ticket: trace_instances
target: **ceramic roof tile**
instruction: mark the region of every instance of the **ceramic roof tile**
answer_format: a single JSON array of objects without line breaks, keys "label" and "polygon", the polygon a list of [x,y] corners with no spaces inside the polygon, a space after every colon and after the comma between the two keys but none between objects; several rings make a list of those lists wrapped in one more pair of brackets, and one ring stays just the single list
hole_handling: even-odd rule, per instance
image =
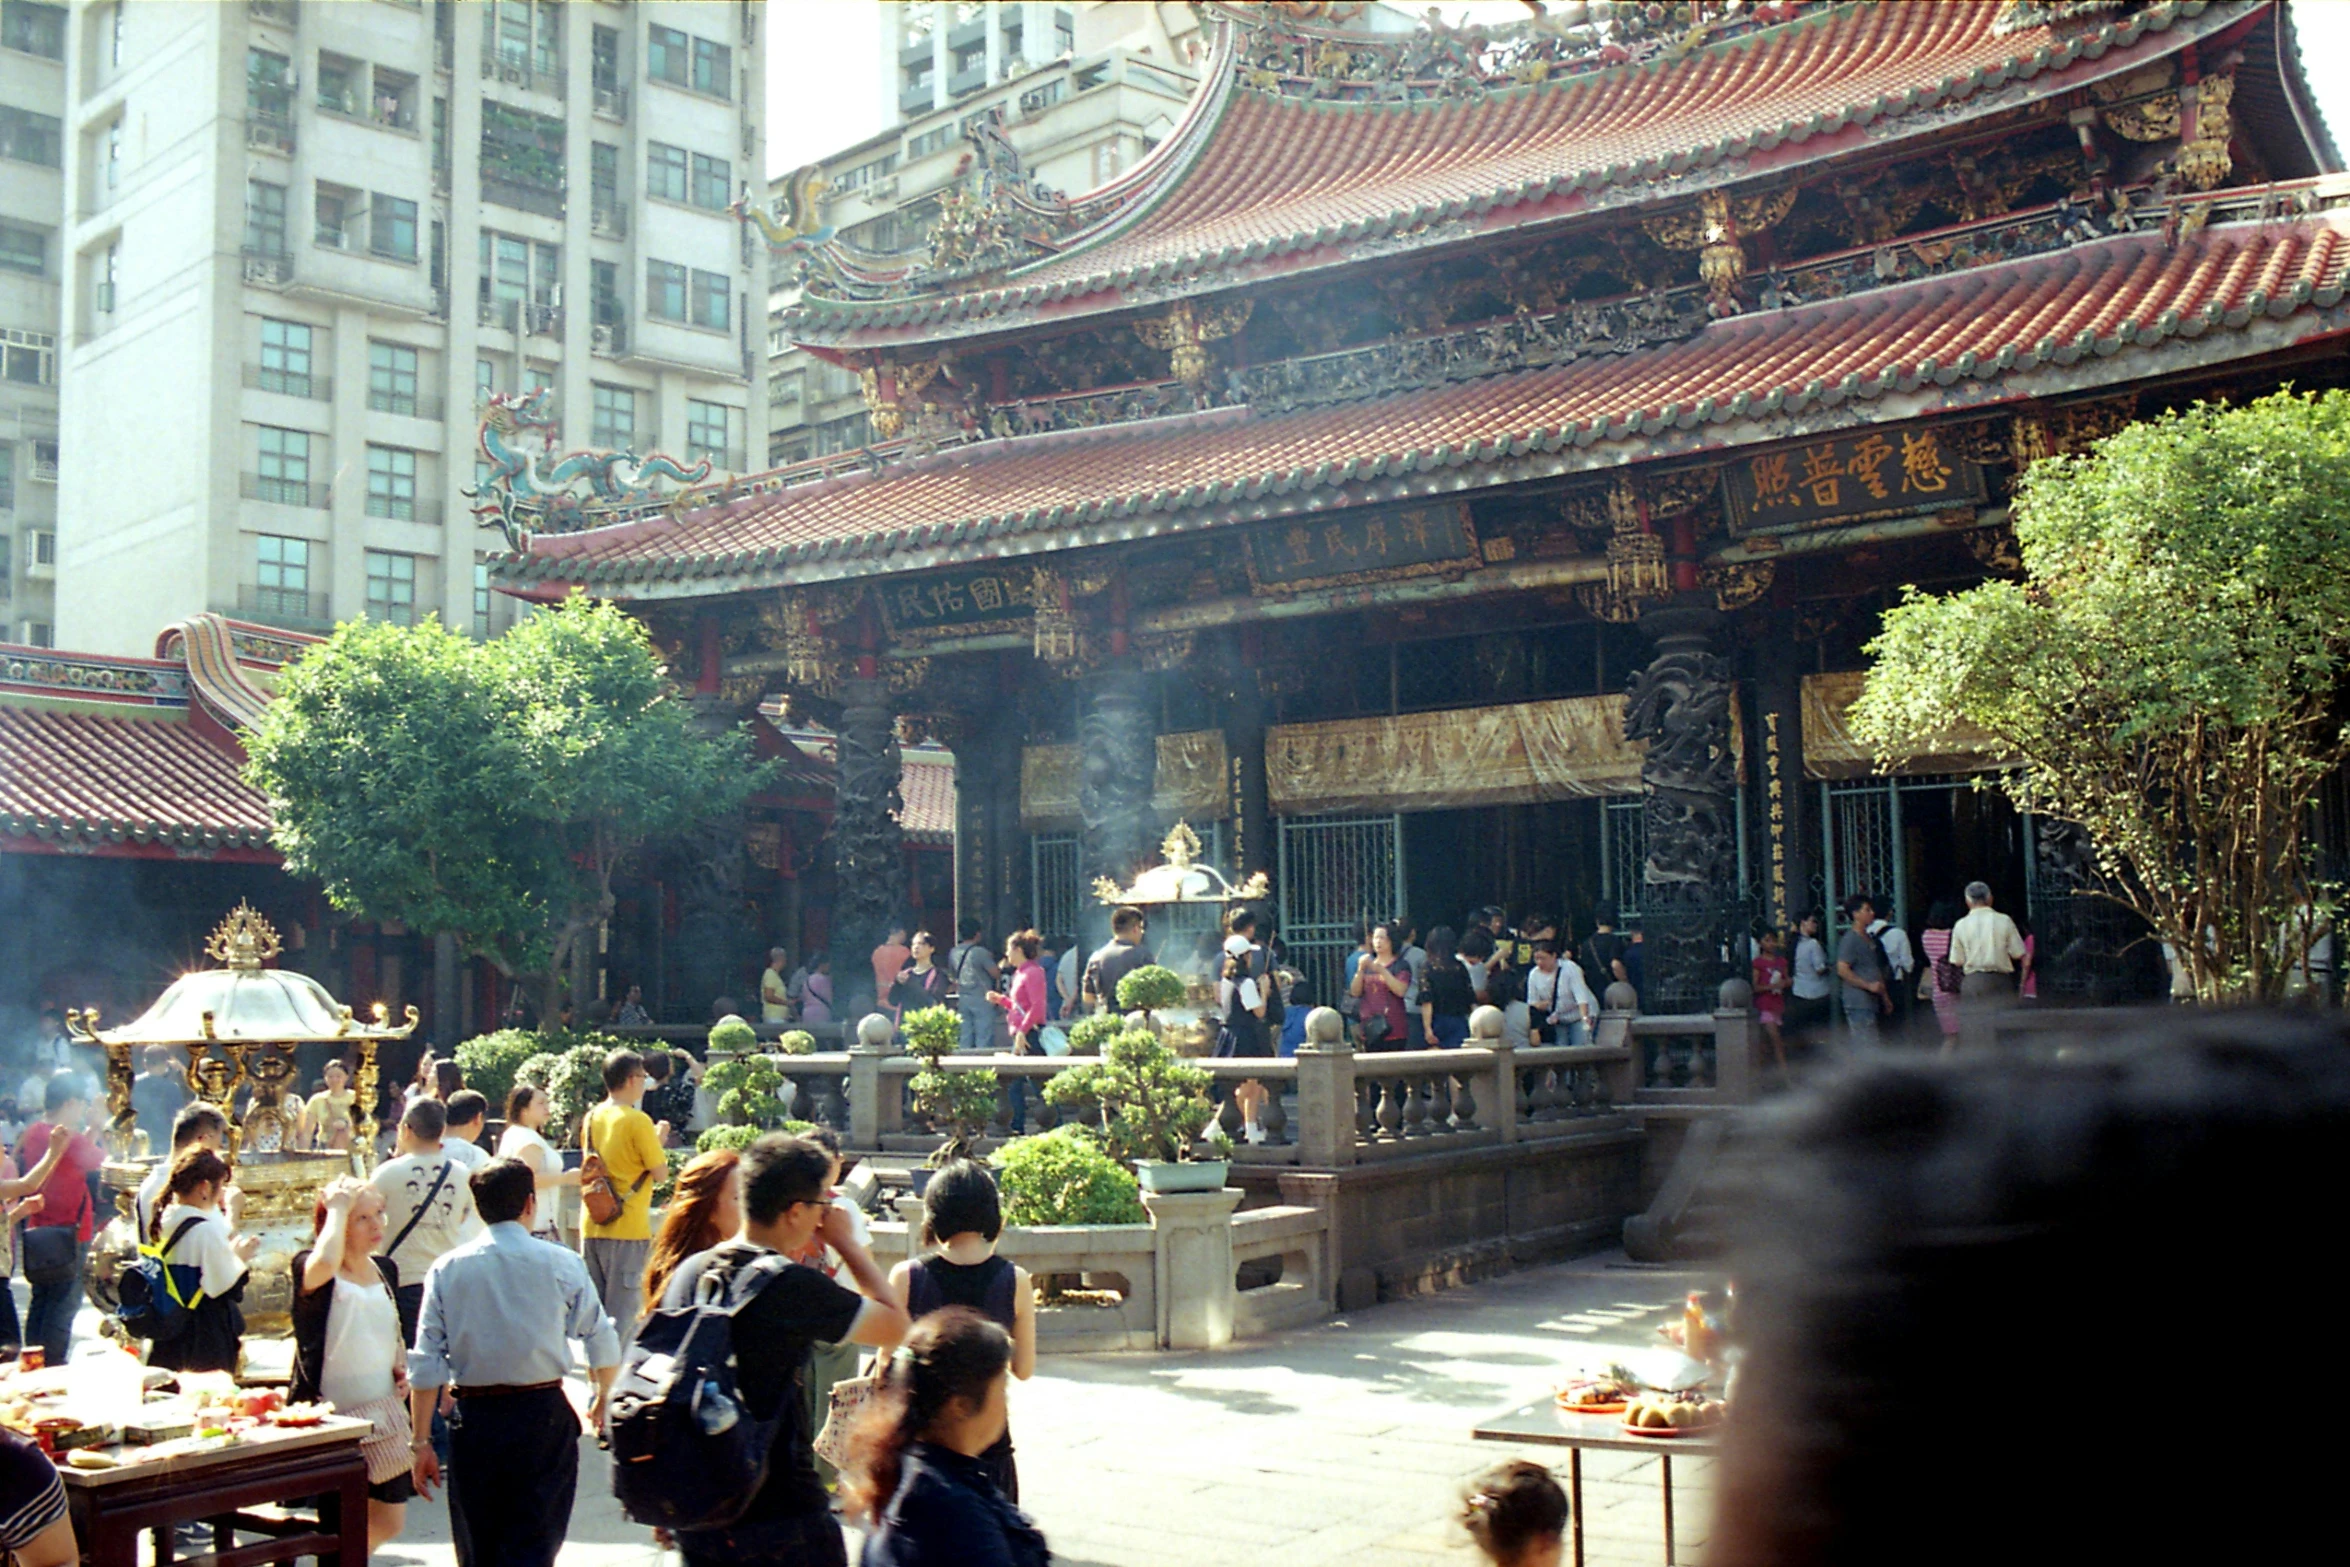
[{"label": "ceramic roof tile", "polygon": [[[2187,3],[2146,8],[2058,36],[2045,27],[1995,33],[1998,6],[1978,0],[1907,0],[1845,7],[1700,50],[1685,60],[1582,74],[1464,99],[1410,103],[1316,100],[1233,86],[1222,110],[1197,122],[1195,150],[1170,146],[1165,177],[1141,184],[1115,217],[1072,239],[1069,250],[960,293],[873,302],[810,300],[800,323],[810,341],[850,340],[863,324],[919,318],[926,324],[1111,290],[1138,270],[1191,275],[1253,254],[1338,255],[1342,225],[1381,235],[1497,205],[1524,209],[1525,218],[1565,215],[1603,186],[1657,177],[1651,159],[1699,169],[1890,116],[1897,118],[2025,78],[2036,94],[2073,87],[2240,18],[2243,5]],[[1686,194],[1662,188],[1652,200]]]},{"label": "ceramic roof tile", "polygon": [[900,791],[903,804],[897,818],[908,838],[923,844],[952,843],[955,829],[955,765],[949,760],[918,759],[908,756],[902,769]]},{"label": "ceramic roof tile", "polygon": [[240,760],[178,716],[135,717],[0,704],[0,835],[62,843],[136,842],[196,847],[266,848],[270,826],[266,800],[240,777]]},{"label": "ceramic roof tile", "polygon": [[1417,455],[1566,432],[1579,441],[1625,438],[1624,422],[1712,400],[1717,421],[1747,412],[1732,401],[1782,399],[1776,411],[1794,412],[1855,376],[1867,396],[1895,389],[1887,370],[1913,384],[1922,361],[1949,368],[1971,353],[1977,377],[2078,357],[2084,331],[2108,338],[2126,320],[2140,338],[2243,324],[2256,302],[2270,311],[2340,298],[2343,215],[2211,228],[2173,249],[2149,232],[1825,302],[1719,321],[1683,343],[1333,406],[1271,414],[1236,408],[1089,430],[980,442],[882,471],[758,494],[684,518],[535,540],[528,556],[501,569],[524,583],[594,582],[622,595],[653,572],[686,584],[719,568],[739,575],[738,552],[773,551],[756,570],[779,582],[846,554],[863,559],[943,542],[950,526],[989,539],[1072,523],[1075,507],[1167,511],[1232,498],[1244,487],[1328,467],[1385,463],[1390,474]]}]

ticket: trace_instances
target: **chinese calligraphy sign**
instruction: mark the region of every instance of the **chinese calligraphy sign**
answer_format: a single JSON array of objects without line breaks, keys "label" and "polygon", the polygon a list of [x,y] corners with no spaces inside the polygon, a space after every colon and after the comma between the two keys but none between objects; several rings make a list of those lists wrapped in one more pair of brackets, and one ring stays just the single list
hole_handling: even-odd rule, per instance
[{"label": "chinese calligraphy sign", "polygon": [[1860,519],[1983,502],[1989,497],[1981,467],[1948,448],[1935,430],[1873,431],[1757,455],[1729,466],[1727,474],[1734,532]]},{"label": "chinese calligraphy sign", "polygon": [[953,632],[976,633],[1025,625],[1032,617],[1032,572],[986,567],[979,570],[937,574],[890,582],[878,589],[878,598],[892,635]]},{"label": "chinese calligraphy sign", "polygon": [[1398,511],[1303,518],[1259,528],[1248,537],[1251,579],[1260,591],[1283,592],[1322,586],[1470,568],[1478,564],[1477,542],[1464,505],[1439,505]]}]

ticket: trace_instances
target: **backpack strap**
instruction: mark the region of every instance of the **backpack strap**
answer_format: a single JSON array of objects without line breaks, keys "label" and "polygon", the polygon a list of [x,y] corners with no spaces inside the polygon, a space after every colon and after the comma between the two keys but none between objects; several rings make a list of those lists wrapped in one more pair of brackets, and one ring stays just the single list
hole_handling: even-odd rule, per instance
[{"label": "backpack strap", "polygon": [[395,1255],[402,1244],[408,1239],[429,1209],[430,1204],[445,1184],[454,1166],[453,1159],[445,1162],[428,1188],[422,1200],[389,1246],[385,1248],[385,1256]]},{"label": "backpack strap", "polygon": [[169,1238],[165,1240],[155,1254],[158,1261],[167,1260],[172,1252],[189,1231],[203,1222],[203,1215],[190,1215],[176,1226]]}]

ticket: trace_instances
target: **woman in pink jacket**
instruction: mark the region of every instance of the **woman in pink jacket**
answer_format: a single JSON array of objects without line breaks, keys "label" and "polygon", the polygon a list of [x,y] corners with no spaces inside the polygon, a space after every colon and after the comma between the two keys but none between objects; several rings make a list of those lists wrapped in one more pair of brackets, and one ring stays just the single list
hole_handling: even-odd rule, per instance
[{"label": "woman in pink jacket", "polygon": [[[1015,932],[1007,941],[1007,958],[1018,965],[1007,994],[997,998],[1006,1008],[1014,1055],[1041,1054],[1039,1034],[1049,1015],[1047,976],[1040,959],[1043,938],[1033,929]],[[1009,1076],[1013,1135],[1024,1133],[1028,1084],[1024,1076]]]}]

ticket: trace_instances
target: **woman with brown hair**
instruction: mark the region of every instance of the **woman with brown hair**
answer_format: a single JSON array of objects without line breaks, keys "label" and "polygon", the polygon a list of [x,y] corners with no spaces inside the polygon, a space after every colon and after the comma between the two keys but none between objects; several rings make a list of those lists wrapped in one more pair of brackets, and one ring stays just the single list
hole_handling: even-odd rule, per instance
[{"label": "woman with brown hair", "polygon": [[718,1149],[694,1157],[680,1171],[673,1194],[651,1246],[644,1276],[642,1317],[649,1317],[660,1305],[670,1277],[688,1260],[732,1237],[740,1227],[741,1212],[737,1170],[741,1155],[734,1149]]},{"label": "woman with brown hair", "polygon": [[163,1247],[163,1260],[182,1284],[183,1297],[195,1300],[187,1321],[175,1335],[155,1342],[148,1357],[150,1366],[175,1370],[235,1372],[238,1364],[244,1321],[240,1307],[250,1261],[259,1248],[259,1236],[233,1236],[219,1203],[230,1180],[230,1165],[215,1151],[197,1144],[181,1151],[172,1162],[147,1240]]},{"label": "woman with brown hair", "polygon": [[1044,1567],[1051,1559],[1043,1535],[997,1488],[982,1458],[1008,1428],[1006,1391],[1014,1356],[1013,1340],[1000,1325],[959,1305],[921,1319],[896,1351],[882,1357],[886,1381],[857,1428],[848,1491],[856,1512],[869,1521],[861,1567],[945,1567],[949,1564],[989,1563],[1009,1567]]}]

